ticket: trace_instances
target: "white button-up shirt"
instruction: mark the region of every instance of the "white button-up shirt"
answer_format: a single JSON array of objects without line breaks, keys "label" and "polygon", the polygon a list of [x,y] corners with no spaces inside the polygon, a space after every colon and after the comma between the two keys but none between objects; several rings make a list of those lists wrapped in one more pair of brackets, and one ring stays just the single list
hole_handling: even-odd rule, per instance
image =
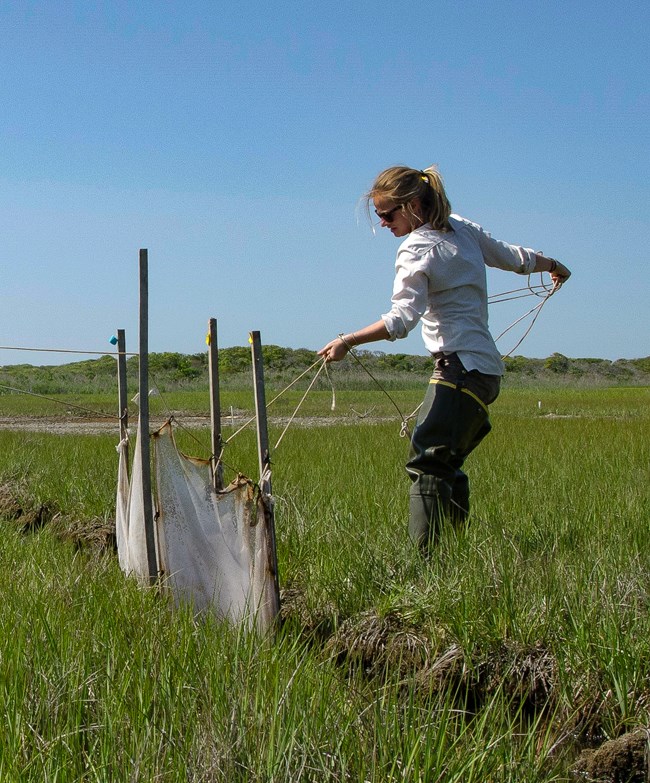
[{"label": "white button-up shirt", "polygon": [[407,236],[398,249],[391,310],[381,316],[392,340],[403,338],[421,321],[424,346],[432,353],[456,353],[467,371],[476,370],[486,374],[503,375],[504,367],[500,354],[488,329],[488,303],[485,265],[524,274],[532,272],[536,264],[535,251],[510,244],[494,239],[478,225],[453,214],[449,221],[453,230],[448,232],[436,231],[425,225],[415,230]]}]

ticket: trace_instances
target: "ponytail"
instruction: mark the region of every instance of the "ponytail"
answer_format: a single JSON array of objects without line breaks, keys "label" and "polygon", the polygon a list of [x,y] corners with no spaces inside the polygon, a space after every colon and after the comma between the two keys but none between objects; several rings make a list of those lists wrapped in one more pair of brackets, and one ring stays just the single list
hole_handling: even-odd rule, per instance
[{"label": "ponytail", "polygon": [[451,206],[446,194],[442,178],[435,165],[422,170],[418,170],[406,167],[392,167],[380,173],[364,198],[369,211],[371,201],[378,197],[388,199],[396,204],[405,206],[407,212],[416,220],[419,216],[412,211],[411,202],[416,198],[420,200],[422,217],[434,230],[446,231],[450,230],[449,219],[451,212]]}]

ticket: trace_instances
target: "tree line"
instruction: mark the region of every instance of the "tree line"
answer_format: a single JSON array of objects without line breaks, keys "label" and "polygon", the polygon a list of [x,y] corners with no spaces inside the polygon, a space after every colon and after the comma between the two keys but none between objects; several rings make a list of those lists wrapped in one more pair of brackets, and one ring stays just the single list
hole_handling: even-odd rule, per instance
[{"label": "tree line", "polygon": [[[542,359],[516,356],[506,358],[506,384],[563,383],[581,382],[601,384],[646,385],[650,384],[650,357],[612,360],[593,358],[569,358],[559,352]],[[112,355],[60,365],[39,365],[22,364],[0,367],[0,394],[12,393],[8,386],[42,394],[111,392],[115,389],[116,361]],[[339,384],[373,385],[372,376],[395,387],[420,385],[431,374],[432,360],[427,356],[364,350],[357,350],[358,363],[353,356],[331,368]],[[149,366],[152,382],[171,390],[201,390],[208,386],[208,351],[194,354],[170,352],[149,354]],[[271,385],[288,382],[320,359],[315,350],[264,345],[263,352],[265,378]],[[251,370],[251,352],[248,346],[236,346],[219,349],[219,370],[221,382],[227,385],[248,380]],[[137,381],[138,356],[127,359],[127,373],[134,385]]]}]

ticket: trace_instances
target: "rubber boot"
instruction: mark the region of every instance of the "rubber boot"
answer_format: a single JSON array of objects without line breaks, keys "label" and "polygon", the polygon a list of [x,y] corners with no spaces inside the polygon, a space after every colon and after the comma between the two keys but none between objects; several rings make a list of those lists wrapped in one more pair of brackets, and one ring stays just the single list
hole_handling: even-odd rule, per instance
[{"label": "rubber boot", "polygon": [[439,536],[444,519],[449,515],[451,496],[451,486],[446,482],[431,475],[422,475],[411,485],[409,500],[409,534],[414,543],[418,546],[423,554],[428,555]]},{"label": "rubber boot", "polygon": [[455,525],[459,526],[466,525],[469,516],[470,506],[470,496],[469,481],[467,475],[460,470],[458,470],[452,489],[451,496],[449,514],[450,519]]}]

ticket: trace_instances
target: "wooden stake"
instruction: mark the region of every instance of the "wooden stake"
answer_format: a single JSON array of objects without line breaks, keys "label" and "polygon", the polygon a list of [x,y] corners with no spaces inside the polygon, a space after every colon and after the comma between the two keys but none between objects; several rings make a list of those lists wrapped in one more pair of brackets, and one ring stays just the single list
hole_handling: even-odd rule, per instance
[{"label": "wooden stake", "polygon": [[150,453],[149,412],[148,379],[148,252],[145,248],[139,251],[140,290],[139,353],[139,404],[140,412],[138,426],[138,447],[140,451],[142,462],[142,483],[145,536],[150,584],[154,584],[158,576],[158,568],[153,513],[151,473]]},{"label": "wooden stake", "polygon": [[220,459],[223,446],[221,428],[220,392],[219,381],[218,347],[217,338],[217,321],[212,317],[209,321],[209,330],[208,334],[209,346],[208,350],[209,366],[211,425],[211,447],[212,451],[211,462],[213,474],[213,483],[216,491],[223,489],[223,467]]},{"label": "wooden stake", "polygon": [[[125,329],[117,329],[117,336],[118,360],[118,398],[120,426],[120,440],[124,442],[128,433],[128,412],[127,389],[127,377],[126,356]],[[128,463],[128,441],[125,445],[125,455]]]},{"label": "wooden stake", "polygon": [[[265,394],[261,340],[259,331],[252,331],[250,335],[255,393],[255,401],[260,479],[259,484],[263,494],[270,496],[272,492],[271,469]],[[271,563],[274,574],[274,584],[277,602],[279,607],[279,578],[276,547],[274,516],[272,503],[267,503],[267,512],[269,525],[271,554]]]},{"label": "wooden stake", "polygon": [[254,383],[258,448],[260,479],[260,486],[265,494],[271,494],[270,459],[265,393],[261,340],[259,331],[252,331],[250,335],[252,350],[252,356]]}]

